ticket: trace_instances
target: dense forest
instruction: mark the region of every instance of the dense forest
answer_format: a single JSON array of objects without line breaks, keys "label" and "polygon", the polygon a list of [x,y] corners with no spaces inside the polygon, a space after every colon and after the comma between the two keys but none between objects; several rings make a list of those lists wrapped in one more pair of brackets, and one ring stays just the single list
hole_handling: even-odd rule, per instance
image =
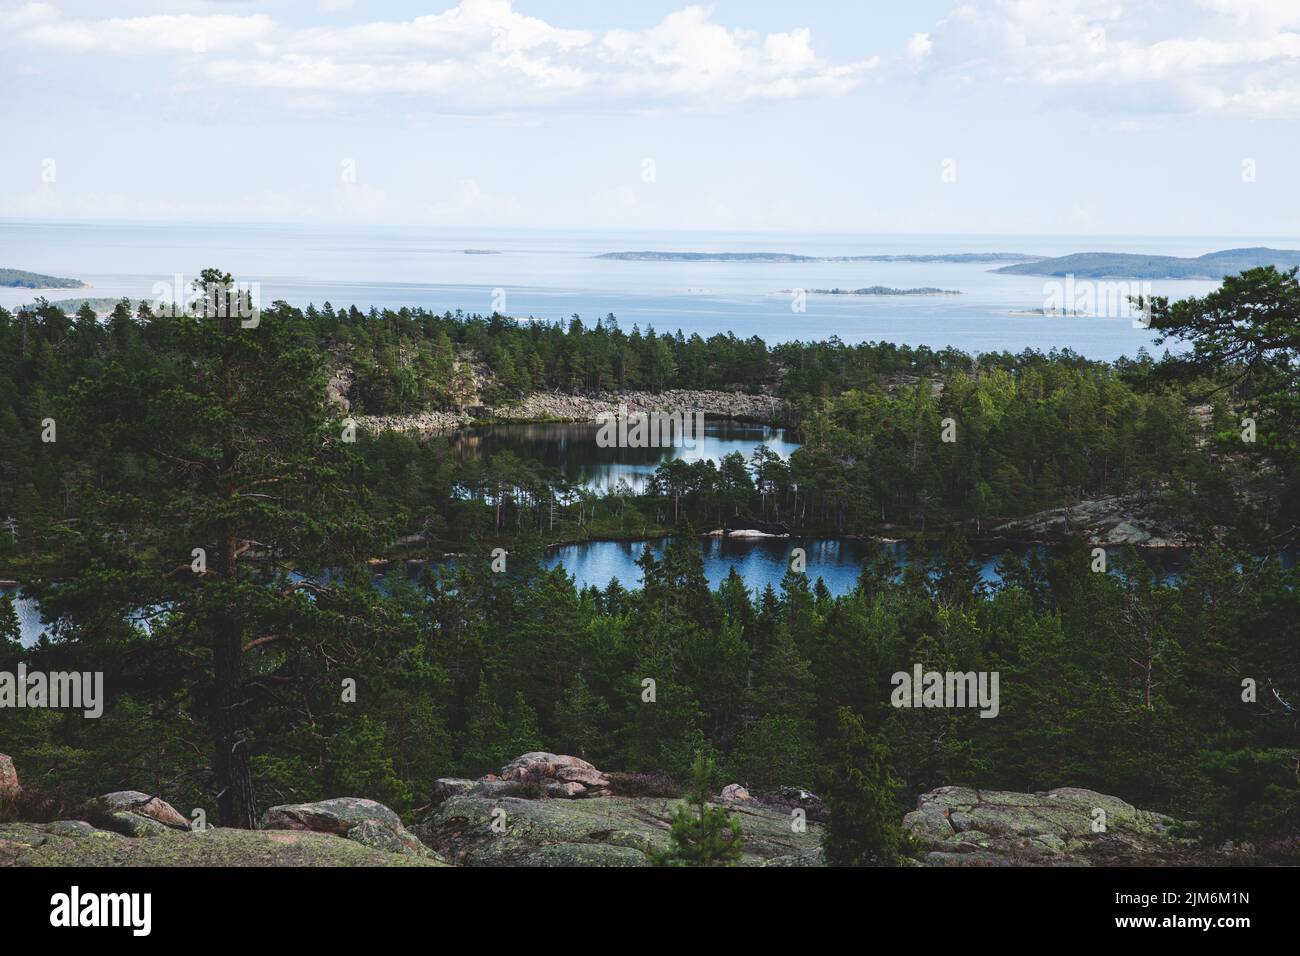
[{"label": "dense forest", "polygon": [[[35,648],[21,649],[11,606],[0,603],[0,668],[103,670],[111,700],[101,720],[31,709],[5,715],[4,746],[50,792],[97,793],[128,779],[174,795],[177,805],[214,807],[224,825],[253,826],[259,805],[359,792],[404,811],[423,805],[435,777],[482,773],[529,749],[574,753],[606,766],[687,777],[698,756],[759,792],[787,785],[821,788],[848,821],[855,797],[833,770],[845,751],[846,723],[888,763],[882,799],[898,815],[920,791],[951,783],[1012,789],[1087,786],[1197,823],[1202,840],[1281,840],[1300,831],[1300,630],[1295,571],[1278,558],[1294,536],[1300,287],[1295,274],[1260,268],[1231,279],[1206,299],[1150,303],[1156,329],[1192,345],[1185,355],[1099,364],[1067,353],[971,356],[882,344],[786,343],[622,331],[612,316],[592,324],[273,305],[251,330],[230,319],[117,308],[108,318],[47,308],[0,316],[0,518],[0,570],[21,571],[55,630]],[[356,412],[454,408],[464,398],[465,355],[487,365],[499,399],[546,390],[718,388],[777,392],[793,409],[805,444],[787,463],[768,455],[662,468],[649,493],[589,500],[534,463],[508,458],[462,462],[445,441],[385,433],[346,442],[338,411],[324,405],[326,379],[344,360],[356,373]],[[1113,574],[1094,574],[1082,539],[1046,566],[1008,554],[996,589],[980,581],[966,540],[993,521],[1091,497],[1147,491],[1202,543],[1182,578],[1166,582],[1130,551]],[[812,576],[791,570],[779,589],[755,593],[737,575],[710,590],[692,531],[744,512],[805,529],[865,534],[884,525],[922,531],[931,546],[905,567],[865,566],[853,592],[835,598]],[[539,569],[544,541],[618,527],[677,531],[662,558],[642,557],[643,581],[579,591],[564,572]],[[1001,673],[1001,713],[890,707],[890,674],[923,668]],[[364,562],[414,530],[432,545],[461,548],[464,560],[381,595]],[[493,570],[489,549],[508,540],[509,569]],[[957,441],[943,441],[943,419],[955,421]],[[355,701],[340,698],[345,680],[356,681]]]}]

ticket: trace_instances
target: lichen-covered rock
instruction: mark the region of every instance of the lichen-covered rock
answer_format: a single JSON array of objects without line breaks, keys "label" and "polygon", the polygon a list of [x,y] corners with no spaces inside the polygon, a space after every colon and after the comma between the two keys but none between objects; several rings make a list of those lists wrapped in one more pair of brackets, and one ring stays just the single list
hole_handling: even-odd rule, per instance
[{"label": "lichen-covered rock", "polygon": [[118,834],[88,826],[68,827],[57,824],[15,824],[0,828],[0,866],[114,867],[119,866],[183,867],[338,867],[445,866],[432,856],[388,852],[328,834],[299,831],[253,831],[210,827],[201,831],[170,830],[146,840],[129,839]]},{"label": "lichen-covered rock", "polygon": [[587,788],[593,787],[600,788],[607,787],[611,784],[609,778],[592,767],[586,767],[566,765],[558,767],[555,777],[560,781],[568,783],[575,783]]},{"label": "lichen-covered rock", "polygon": [[48,832],[57,835],[88,835],[95,833],[98,829],[85,821],[77,820],[59,820],[45,825]]},{"label": "lichen-covered rock", "polygon": [[457,794],[467,792],[475,786],[475,780],[464,778],[439,778],[434,781],[431,796],[431,804],[436,805]]},{"label": "lichen-covered rock", "polygon": [[555,781],[547,784],[545,789],[547,796],[558,798],[575,798],[583,795],[587,789],[579,782],[563,782]]},{"label": "lichen-covered rock", "polygon": [[1141,548],[1181,548],[1192,544],[1190,529],[1179,525],[1171,525],[1167,516],[1160,512],[1158,496],[1145,492],[1086,500],[1070,506],[1048,510],[1011,521],[994,529],[996,534],[1016,540],[1033,541],[1049,541],[1072,535],[1086,536],[1094,544],[1109,547],[1118,547],[1130,544]]},{"label": "lichen-covered rock", "polygon": [[420,840],[404,828],[398,815],[389,808],[375,801],[362,798],[344,797],[309,803],[270,807],[263,816],[262,828],[268,830],[302,830],[337,835],[374,848],[419,855],[426,852]]},{"label": "lichen-covered rock", "polygon": [[595,766],[580,758],[567,755],[559,755],[547,752],[530,752],[517,757],[502,768],[498,776],[503,780],[515,780],[534,779],[541,776],[553,778],[557,778],[561,769],[595,771]]},{"label": "lichen-covered rock", "polygon": [[1138,809],[1119,798],[1080,788],[1063,788],[1037,793],[990,791],[961,787],[942,787],[920,796],[916,809],[905,816],[903,825],[916,841],[922,862],[933,866],[1076,865],[1135,863],[1176,856],[1186,851],[1188,842],[1173,835],[1176,821],[1164,815]]},{"label": "lichen-covered rock", "polygon": [[127,790],[109,793],[93,799],[86,804],[85,811],[87,819],[98,827],[134,837],[153,836],[171,829],[178,830],[189,830],[189,823],[171,805],[157,797],[138,791]]},{"label": "lichen-covered rock", "polygon": [[[451,797],[412,830],[448,861],[474,866],[536,865],[559,866],[649,865],[651,851],[666,849],[672,814],[681,801],[667,798],[632,798],[612,796],[598,800],[531,800],[505,796],[494,798],[472,793]],[[793,825],[791,814],[750,803],[730,804],[729,811],[739,820],[742,831],[742,865],[787,865],[820,862],[820,826],[810,823],[803,829]]]},{"label": "lichen-covered rock", "polygon": [[48,835],[40,830],[27,824],[17,823],[0,824],[0,842],[15,844],[20,844],[30,847],[39,847],[48,841]]},{"label": "lichen-covered rock", "polygon": [[0,797],[17,795],[21,789],[17,772],[12,760],[8,755],[0,754]]},{"label": "lichen-covered rock", "polygon": [[562,799],[605,796],[609,793],[610,779],[588,762],[578,757],[539,751],[526,753],[511,761],[502,768],[499,774],[488,774],[478,780],[467,792],[480,796],[548,797]]}]

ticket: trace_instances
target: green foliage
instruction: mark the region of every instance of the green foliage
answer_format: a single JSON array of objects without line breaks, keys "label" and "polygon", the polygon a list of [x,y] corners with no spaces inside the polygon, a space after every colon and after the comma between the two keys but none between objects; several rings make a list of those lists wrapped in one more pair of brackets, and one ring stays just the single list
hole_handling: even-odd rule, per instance
[{"label": "green foliage", "polygon": [[[887,858],[890,822],[922,791],[949,784],[1017,790],[1085,786],[1198,823],[1206,839],[1280,839],[1298,832],[1299,573],[1270,550],[1295,495],[1296,468],[1287,451],[1295,277],[1263,272],[1226,285],[1221,298],[1170,308],[1167,328],[1202,337],[1186,382],[1164,380],[1178,363],[1091,363],[1067,353],[971,356],[881,344],[788,343],[623,331],[609,318],[592,327],[388,310],[265,308],[258,329],[232,329],[119,305],[106,324],[44,306],[14,315],[0,309],[0,521],[0,571],[29,583],[60,632],[34,648],[17,648],[11,602],[0,603],[0,665],[104,671],[110,700],[99,722],[34,711],[6,713],[4,744],[25,778],[92,793],[129,786],[166,793],[179,808],[215,808],[230,767],[217,767],[217,739],[244,741],[255,805],[351,794],[384,799],[401,811],[424,805],[436,777],[492,771],[527,749],[561,749],[609,769],[691,775],[700,753],[754,790],[832,782],[826,799],[844,804],[843,859]],[[349,446],[320,400],[326,377],[346,356],[356,372],[355,411],[390,412],[474,404],[475,370],[485,364],[505,392],[540,388],[779,387],[800,412],[803,447],[786,463],[765,452],[661,468],[647,496],[590,494],[518,455],[462,456],[446,441],[364,433]],[[1090,497],[1150,488],[1169,519],[1203,542],[1180,581],[1163,581],[1130,554],[1112,575],[1091,574],[1086,544],[1076,541],[1056,560],[1006,558],[999,587],[979,582],[965,538],[1005,518]],[[755,596],[738,574],[711,590],[690,528],[714,526],[739,513],[783,522],[800,533],[926,531],[901,572],[882,552],[850,593],[833,598],[799,573]],[[538,567],[545,542],[638,534],[680,529],[661,557],[641,557],[642,588],[578,589],[564,571]],[[889,708],[889,675],[920,662],[928,669],[1000,672],[1002,713],[994,721],[950,710]],[[466,556],[380,594],[364,559],[397,552],[437,558],[447,549]],[[1236,347],[1224,320],[1253,301],[1266,303],[1268,340],[1251,362],[1219,369]],[[1234,430],[1244,407],[1261,409],[1261,443],[1244,449]],[[1204,432],[1188,417],[1188,401],[1220,385]],[[238,705],[240,726],[217,727],[221,697]],[[492,573],[486,555],[498,544],[510,549],[508,572]],[[209,575],[189,571],[193,547],[208,549]],[[959,441],[941,443],[939,421],[957,418]],[[58,442],[39,440],[44,417],[58,420]],[[357,679],[357,702],[340,701],[342,678]],[[1242,700],[1244,678],[1259,682],[1259,700]],[[643,700],[645,678],[656,681],[656,701]],[[223,541],[244,550],[228,566]]]},{"label": "green foliage", "polygon": [[887,751],[881,736],[868,732],[861,718],[845,706],[838,710],[837,734],[825,799],[831,815],[823,834],[823,848],[828,864],[840,866],[889,865],[897,862],[903,843],[898,823],[900,816],[894,797],[895,782],[889,768]]},{"label": "green foliage", "polygon": [[707,757],[698,756],[692,768],[692,782],[685,801],[674,811],[667,850],[653,856],[657,866],[725,866],[738,860],[741,854],[742,838],[739,822],[722,807],[712,805],[714,765]]}]

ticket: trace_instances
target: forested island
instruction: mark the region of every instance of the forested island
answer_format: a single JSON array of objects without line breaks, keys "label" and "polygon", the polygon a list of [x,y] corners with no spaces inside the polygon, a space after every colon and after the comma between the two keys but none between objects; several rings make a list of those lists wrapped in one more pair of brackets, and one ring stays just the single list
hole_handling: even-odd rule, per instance
[{"label": "forested island", "polygon": [[[935,296],[958,295],[963,294],[959,291],[939,289],[934,287],[896,288],[876,285],[857,289],[842,289],[838,288],[822,289],[812,289],[802,290],[809,294],[828,295],[867,296]],[[795,290],[781,290],[781,294],[789,294]]]},{"label": "forested island", "polygon": [[593,257],[599,259],[633,261],[792,263],[833,262],[906,262],[929,263],[972,263],[1017,262],[1042,258],[1016,253],[993,252],[989,253],[917,254],[836,256],[813,256],[784,253],[756,252],[691,252],[636,251],[603,253]]},{"label": "forested island", "polygon": [[[29,312],[47,308],[56,308],[68,314],[75,313],[86,308],[91,309],[96,315],[105,316],[112,313],[114,309],[121,305],[123,300],[119,298],[107,297],[90,297],[48,300],[39,297],[35,302],[18,306],[18,311]],[[138,306],[138,301],[134,304],[128,303],[128,308],[133,310]]]},{"label": "forested island", "polygon": [[1255,247],[1220,251],[1193,258],[1120,253],[1082,253],[1008,265],[993,271],[1004,274],[1103,279],[1108,278],[1161,279],[1194,279],[1218,281],[1228,275],[1266,266],[1284,269],[1300,266],[1300,251]]},{"label": "forested island", "polygon": [[23,270],[0,268],[0,287],[37,289],[46,288],[54,289],[83,288],[87,287],[86,283],[76,279],[56,277]]},{"label": "forested island", "polygon": [[[52,825],[82,807],[120,826],[171,818],[149,795],[237,829],[302,823],[328,798],[366,796],[392,811],[331,802],[329,809],[371,844],[481,863],[561,859],[609,862],[699,862],[688,819],[645,801],[683,799],[721,833],[705,862],[758,858],[854,864],[989,862],[996,852],[944,820],[982,814],[1019,828],[1016,806],[1073,807],[1083,821],[1100,800],[1128,842],[1055,830],[1034,843],[1034,861],[1295,862],[1300,821],[1300,620],[1293,553],[1299,522],[1297,273],[1262,267],[1231,278],[1207,297],[1152,303],[1152,328],[1192,345],[1185,355],[1093,362],[1068,352],[975,355],[882,343],[784,342],[623,327],[614,316],[562,324],[406,309],[271,305],[256,326],[121,303],[102,321],[91,307],[0,312],[0,575],[21,580],[54,629],[33,647],[21,647],[11,599],[0,600],[0,669],[102,671],[107,697],[99,720],[38,708],[6,713],[3,744],[25,785],[0,803],[0,818]],[[447,437],[374,426],[377,416],[487,415],[544,396],[674,391],[762,397],[803,439],[788,461],[767,453],[664,464],[645,493],[592,493],[513,453],[463,459]],[[916,549],[902,568],[882,553],[840,597],[793,559],[782,585],[755,592],[738,573],[712,589],[702,573],[698,533],[741,518],[805,534],[909,536]],[[1102,570],[1077,505],[1131,499],[1196,547],[1183,574],[1168,579],[1129,548]],[[669,533],[664,553],[641,555],[641,580],[584,588],[537,560],[550,542]],[[993,720],[972,709],[898,707],[890,681],[915,670],[1000,674],[1001,700]],[[981,581],[971,559],[971,541],[1045,513],[1061,552],[1052,560],[1008,550],[997,587]],[[505,795],[549,838],[461,845],[468,821]],[[372,581],[375,558],[444,556],[459,556],[382,590]],[[673,830],[667,851],[608,843],[649,814]],[[735,817],[707,802],[724,783],[738,809]],[[791,808],[807,812],[808,834],[789,838]],[[142,799],[85,800],[131,785]],[[55,849],[74,838],[40,830]]]}]

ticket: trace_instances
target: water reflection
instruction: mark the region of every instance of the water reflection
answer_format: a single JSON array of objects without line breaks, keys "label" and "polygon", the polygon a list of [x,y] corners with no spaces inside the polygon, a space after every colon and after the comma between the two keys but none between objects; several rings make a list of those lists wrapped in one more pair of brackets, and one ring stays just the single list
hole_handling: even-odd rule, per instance
[{"label": "water reflection", "polygon": [[506,424],[469,428],[452,436],[452,447],[463,460],[484,460],[507,450],[523,461],[536,462],[574,484],[601,492],[613,489],[622,481],[634,492],[644,492],[657,466],[674,458],[690,462],[709,460],[716,464],[728,454],[739,453],[747,460],[761,443],[786,460],[798,446],[786,429],[724,420],[709,420],[706,416],[703,438],[695,440],[692,447],[602,448],[597,444],[598,423]]}]

